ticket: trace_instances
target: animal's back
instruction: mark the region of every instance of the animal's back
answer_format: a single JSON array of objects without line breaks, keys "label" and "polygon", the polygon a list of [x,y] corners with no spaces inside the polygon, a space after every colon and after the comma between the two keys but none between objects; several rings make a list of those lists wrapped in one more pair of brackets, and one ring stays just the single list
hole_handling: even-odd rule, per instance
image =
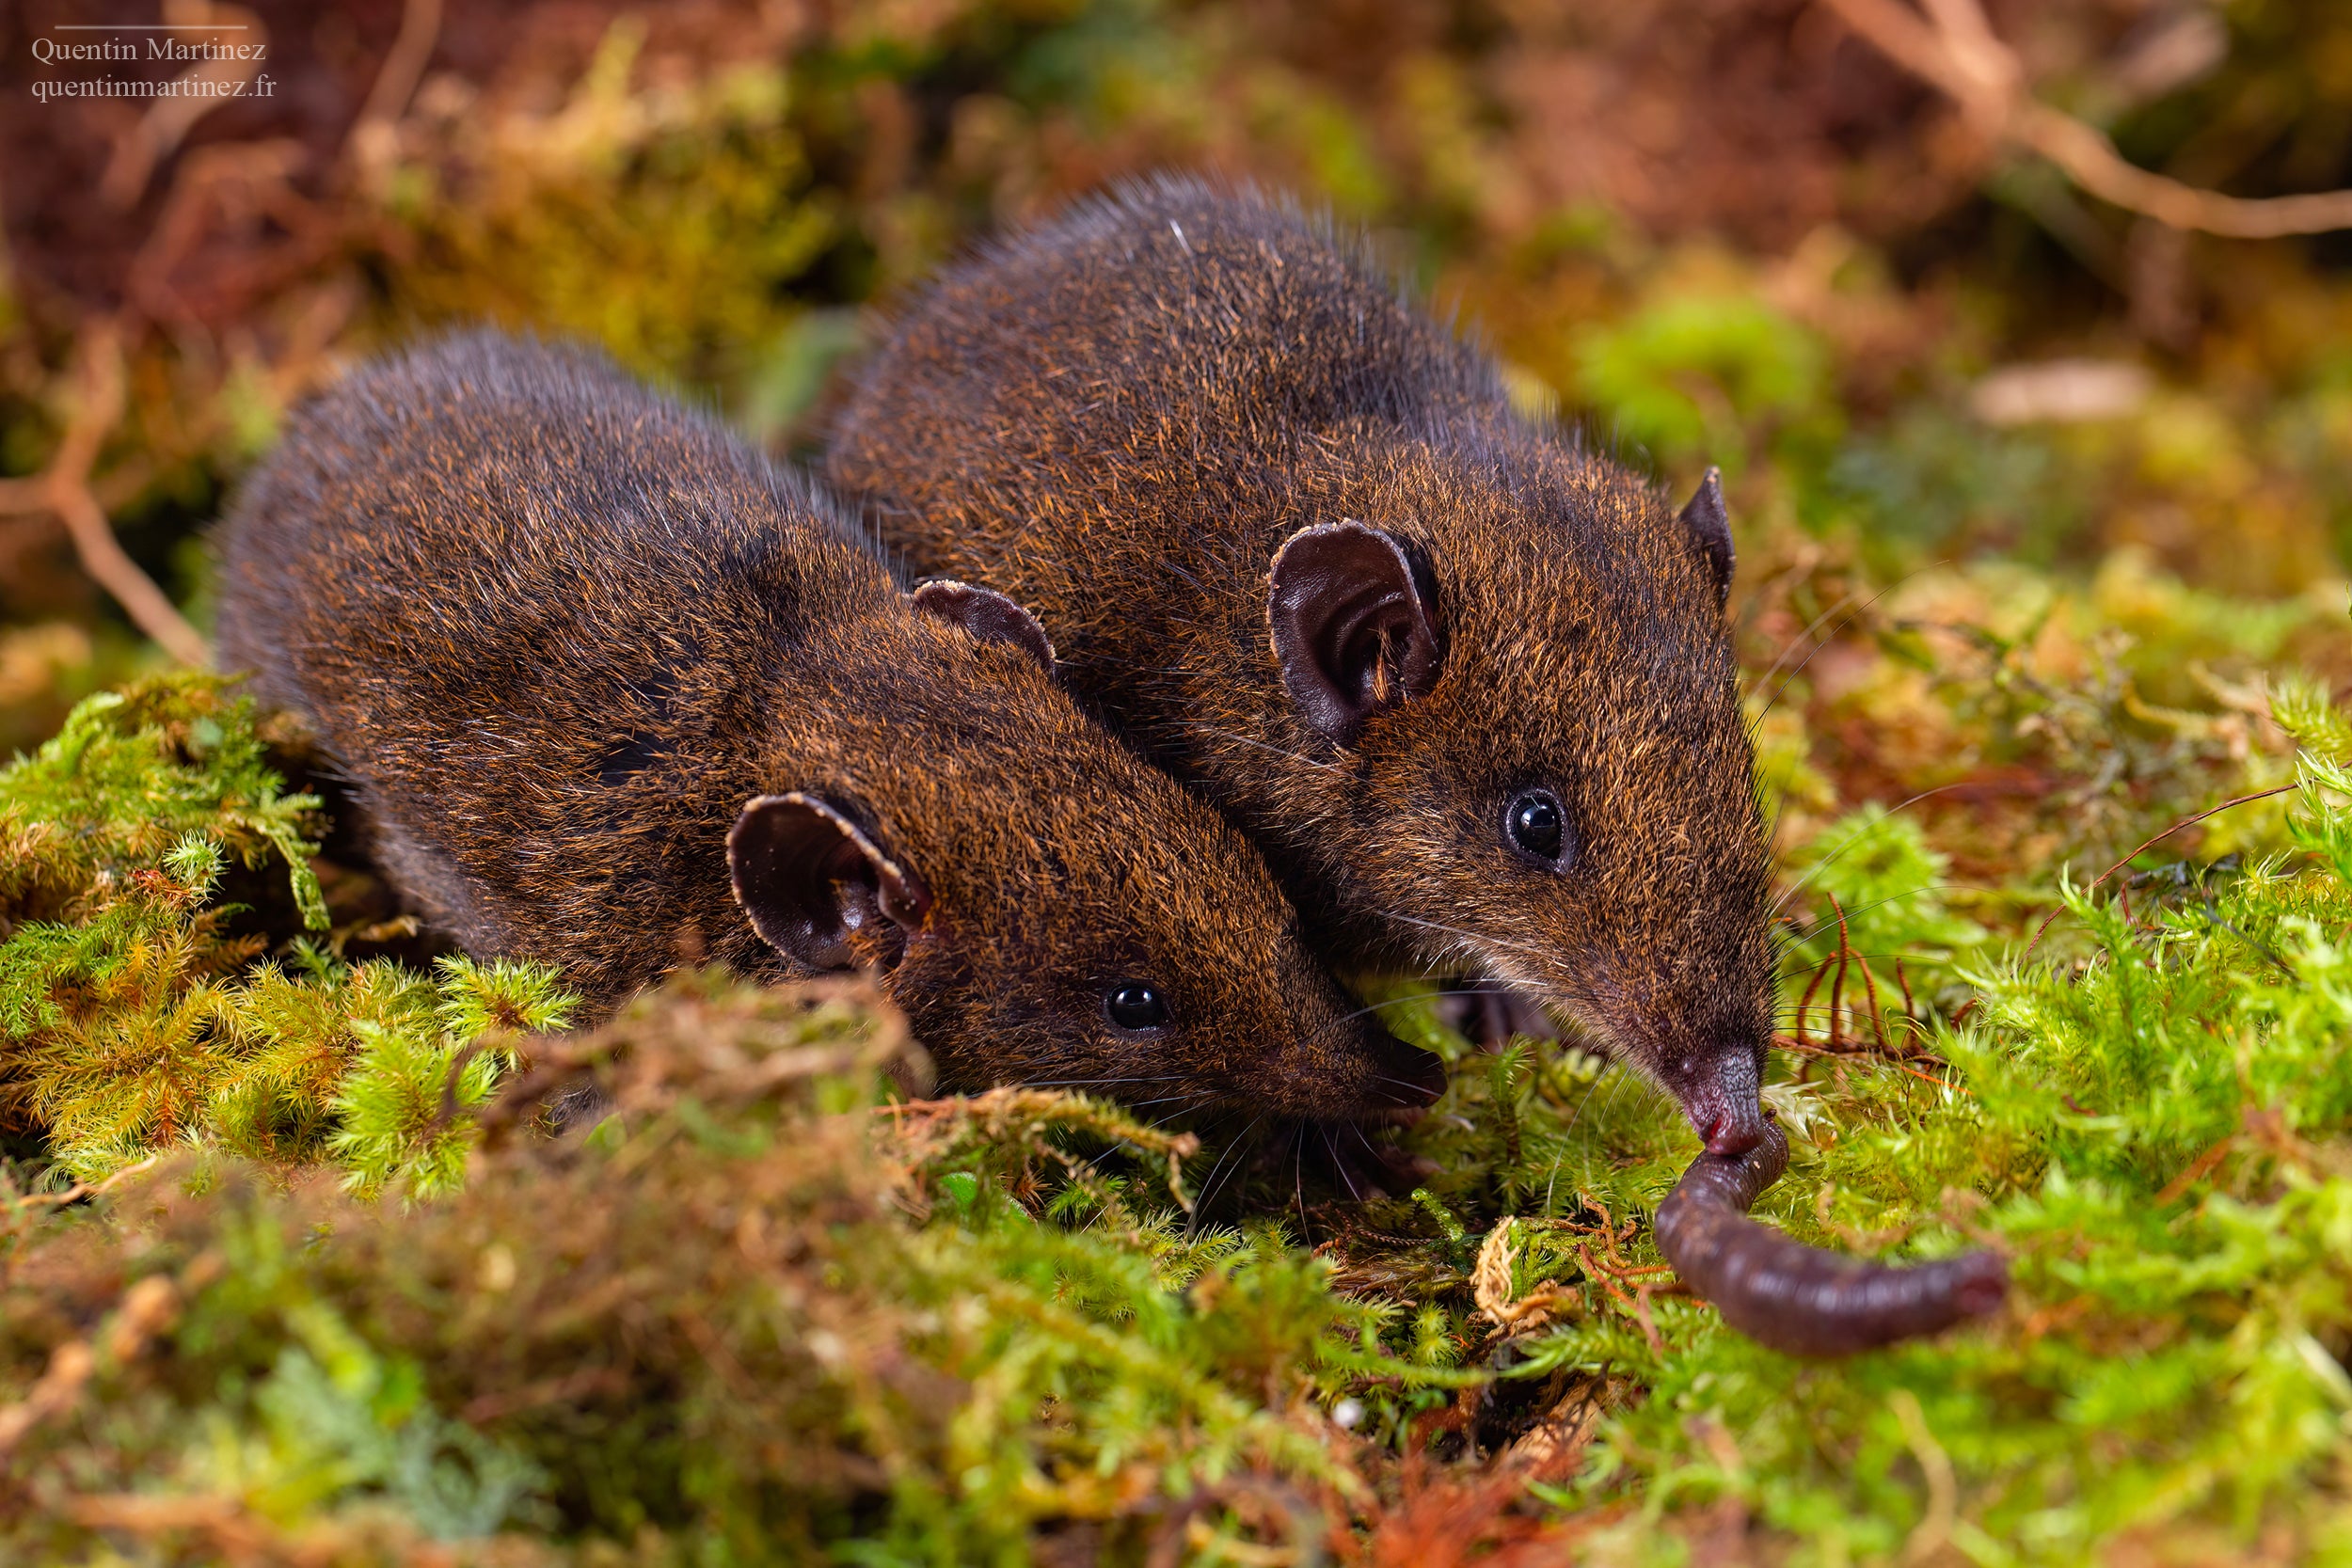
[{"label": "animal's back", "polygon": [[[746,751],[783,660],[813,617],[846,613],[889,591],[880,570],[830,532],[807,497],[709,422],[660,400],[609,365],[584,355],[483,335],[449,339],[351,376],[305,408],[234,507],[223,537],[222,664],[256,672],[259,696],[300,713],[354,779],[393,878],[470,948],[525,951],[524,927],[548,929],[578,952],[615,940],[607,902],[653,903],[641,926],[660,927],[663,909],[723,898],[723,826],[755,783]],[[634,952],[612,958],[615,974],[648,961]],[[534,901],[530,921],[513,918],[516,900]]]},{"label": "animal's back", "polygon": [[[228,526],[225,565],[233,596],[273,608],[281,638],[248,621],[224,626],[224,661],[256,666],[272,688],[297,665],[310,679],[276,695],[295,703],[373,691],[373,670],[316,663],[330,620],[362,625],[387,658],[421,661],[402,673],[403,692],[431,682],[431,699],[511,689],[514,675],[567,683],[589,668],[625,664],[718,595],[750,616],[755,636],[788,637],[809,594],[837,593],[853,572],[805,582],[818,530],[807,498],[709,422],[661,400],[612,367],[584,354],[482,334],[453,338],[354,374],[298,413],[278,452],[250,481]],[[660,567],[620,591],[622,572]],[[467,660],[430,657],[455,644],[469,650]],[[495,674],[482,666],[504,658],[516,667]]]},{"label": "animal's back", "polygon": [[[1435,419],[1493,418],[1506,404],[1490,363],[1406,300],[1367,247],[1279,199],[1170,178],[1128,187],[1008,241],[948,274],[915,304],[843,412],[828,468],[837,485],[873,500],[883,532],[920,570],[950,570],[934,543],[952,531],[993,539],[1006,515],[1075,514],[1089,500],[1104,507],[1216,508],[1219,492],[1279,486],[1302,440],[1367,421],[1415,426]],[[917,441],[932,453],[935,483],[909,484],[892,451]],[[873,425],[874,388],[886,388],[895,412],[914,411],[913,430]],[[1107,449],[1130,458],[1113,468],[1091,460]],[[922,527],[893,528],[894,515],[923,514]],[[974,492],[992,498],[984,509],[966,502]]]},{"label": "animal's back", "polygon": [[965,341],[1031,358],[1025,369],[1048,368],[1057,358],[1114,364],[1139,373],[1130,380],[1104,386],[1095,408],[1219,409],[1268,433],[1320,427],[1358,417],[1411,420],[1439,406],[1477,407],[1498,391],[1487,365],[1410,301],[1364,242],[1279,199],[1173,179],[1128,186],[1016,240],[940,285],[943,298],[992,279],[1004,293],[986,313],[956,311]]}]

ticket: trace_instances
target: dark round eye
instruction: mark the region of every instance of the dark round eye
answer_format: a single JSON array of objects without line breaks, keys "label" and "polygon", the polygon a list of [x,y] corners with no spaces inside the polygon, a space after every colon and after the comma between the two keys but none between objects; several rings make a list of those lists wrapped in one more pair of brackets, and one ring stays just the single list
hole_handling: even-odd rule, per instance
[{"label": "dark round eye", "polygon": [[1151,984],[1141,981],[1124,981],[1111,988],[1105,994],[1105,1011],[1112,1023],[1122,1030],[1140,1032],[1162,1027],[1169,1023],[1169,1008],[1162,994]]},{"label": "dark round eye", "polygon": [[1512,845],[1524,855],[1548,864],[1558,865],[1567,858],[1573,847],[1562,804],[1549,789],[1530,789],[1512,798],[1505,810],[1505,832]]}]

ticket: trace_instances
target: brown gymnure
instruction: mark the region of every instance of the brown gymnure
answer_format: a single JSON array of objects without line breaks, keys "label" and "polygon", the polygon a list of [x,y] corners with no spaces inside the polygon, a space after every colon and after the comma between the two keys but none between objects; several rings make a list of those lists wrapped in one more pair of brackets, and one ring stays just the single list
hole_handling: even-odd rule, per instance
[{"label": "brown gymnure", "polygon": [[1734,562],[1720,489],[1712,475],[1680,513],[1632,474],[1515,415],[1493,362],[1411,303],[1360,248],[1274,199],[1166,181],[1092,202],[950,273],[908,312],[836,421],[827,473],[916,572],[987,584],[1033,607],[1057,641],[1068,683],[1145,751],[1243,825],[1281,875],[1326,954],[1343,964],[1411,962],[1503,982],[1562,1011],[1674,1094],[1711,1151],[1736,1156],[1764,1135],[1758,1089],[1769,1033],[1768,864],[1736,672],[1722,616]]},{"label": "brown gymnure", "polygon": [[551,960],[601,1009],[689,956],[778,978],[859,966],[877,972],[953,1087],[1017,1081],[1090,1085],[1136,1102],[1235,1104],[1300,1117],[1343,1117],[1430,1099],[1435,1064],[1363,1017],[1314,960],[1266,867],[1230,826],[1088,721],[1049,674],[1054,654],[1034,621],[1009,598],[946,584],[906,594],[822,501],[707,420],[652,393],[598,357],[478,333],[446,340],[356,373],[307,406],[235,503],[223,535],[222,660],[306,721],[355,789],[386,871],[421,912],[472,952]]}]

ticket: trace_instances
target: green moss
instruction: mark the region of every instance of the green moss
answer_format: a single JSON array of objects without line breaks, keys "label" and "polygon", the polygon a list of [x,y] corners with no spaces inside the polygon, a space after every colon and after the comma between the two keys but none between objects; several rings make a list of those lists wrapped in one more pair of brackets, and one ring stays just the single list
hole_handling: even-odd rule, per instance
[{"label": "green moss", "polygon": [[[1983,1561],[2072,1562],[2155,1530],[2212,1545],[2339,1539],[2352,1326],[2352,788],[2342,717],[2302,689],[2281,695],[2280,719],[2304,739],[2290,858],[2135,910],[2069,891],[2083,957],[1974,959],[1969,1017],[1932,1024],[1926,1061],[1854,1045],[1826,1077],[1772,1085],[1796,1159],[1761,1211],[1805,1240],[1903,1256],[1991,1244],[2012,1259],[2015,1300],[1992,1324],[1824,1369],[1757,1349],[1670,1285],[1640,1223],[1693,1148],[1679,1119],[1588,1056],[1519,1048],[1462,1071],[1416,1143],[1445,1169],[1407,1203],[1317,1211],[1343,1227],[1315,1257],[1269,1221],[1200,1226],[1183,1214],[1198,1141],[1077,1096],[1035,1090],[905,1106],[880,1096],[904,1028],[856,986],[760,992],[709,974],[644,997],[594,1039],[553,1048],[547,1065],[596,1072],[615,1111],[592,1138],[530,1132],[531,1095],[499,1105],[467,1182],[420,1209],[358,1203],[317,1180],[257,1183],[226,1153],[142,1175],[88,1215],[42,1221],[18,1197],[0,1371],[18,1398],[88,1344],[91,1371],[33,1425],[10,1462],[40,1505],[8,1517],[12,1549],[87,1558],[100,1525],[162,1554],[249,1538],[354,1562],[401,1541],[596,1561],[597,1541],[660,1560],[1019,1561],[1043,1532],[1077,1530],[1113,1560],[1139,1560],[1171,1530],[1270,1547],[1401,1503],[1392,1451],[1449,1433],[1499,1446],[1575,1390],[1616,1389],[1574,1473],[1519,1486],[1583,1535],[1612,1518],[1634,1558],[1677,1560],[1682,1533],[1735,1510],[1800,1563],[1889,1559],[1947,1545]],[[549,1022],[510,974],[456,969],[379,993],[380,1031],[496,1039]],[[1946,911],[1893,898],[1883,935],[1896,943],[1958,941]],[[489,1087],[459,1080],[438,1115],[478,1147]],[[1502,1287],[1470,1281],[1483,1230],[1503,1239]],[[361,993],[390,974],[323,967],[313,982]],[[1546,1313],[1505,1331],[1495,1307],[1542,1292]],[[1463,1515],[1462,1531],[1497,1528],[1499,1493]],[[429,1102],[397,1096],[385,1120],[412,1128]],[[405,1080],[448,1084],[453,1046]],[[357,1068],[332,1110],[355,1117]],[[265,969],[245,986],[300,989]]]},{"label": "green moss", "polygon": [[89,1182],[185,1141],[283,1165],[332,1159],[366,1192],[401,1180],[421,1196],[446,1191],[461,1180],[469,1119],[526,1036],[561,1026],[568,1004],[545,968],[445,958],[436,981],[382,961],[351,966],[300,937],[271,957],[266,934],[230,931],[239,909],[215,897],[230,857],[256,870],[282,863],[301,925],[323,929],[328,913],[310,866],[317,799],[282,793],[249,701],[224,699],[216,678],[162,677],[84,702],[40,752],[0,773],[0,830],[12,848],[1,886],[14,918],[0,950],[0,1104],[18,1127],[40,1132],[57,1173]]},{"label": "green moss", "polygon": [[[2135,1531],[2250,1543],[2257,1532],[2312,1544],[2341,1533],[2352,1307],[2352,1171],[2343,1153],[2352,1118],[2352,969],[2348,779],[2334,758],[2306,752],[2293,831],[2310,852],[2135,911],[2070,891],[2066,906],[2091,942],[2081,960],[1986,960],[1972,975],[1980,1000],[1964,1026],[1936,1031],[1934,1070],[1919,1076],[1858,1051],[1829,1082],[1774,1093],[1795,1147],[1792,1175],[1763,1200],[1776,1223],[1814,1242],[1931,1255],[1974,1242],[2011,1257],[2016,1300],[1993,1326],[1819,1370],[1756,1349],[1683,1300],[1650,1303],[1658,1339],[1629,1331],[1623,1306],[1570,1271],[1591,1316],[1523,1345],[1510,1378],[1542,1378],[1565,1368],[1634,1377],[1648,1395],[1602,1433],[1597,1460],[1571,1488],[1546,1493],[1572,1510],[1621,1498],[1667,1513],[1731,1503],[1792,1537],[1793,1561],[1837,1561],[1921,1550],[1939,1540],[1979,1560],[2075,1561]],[[1888,902],[1886,941],[1929,945],[1950,938],[1939,911]],[[2280,706],[2306,736],[2342,744],[2342,722],[2303,695]]]},{"label": "green moss", "polygon": [[282,862],[306,925],[316,930],[326,926],[326,907],[308,866],[317,798],[281,793],[281,782],[264,764],[265,742],[248,700],[224,696],[225,681],[202,676],[159,676],[86,700],[37,752],[0,770],[0,916],[12,923],[91,913],[128,895],[140,873],[155,873],[191,833],[256,869],[273,858]]},{"label": "green moss", "polygon": [[1677,292],[1615,325],[1587,330],[1578,346],[1579,389],[1586,403],[1603,413],[1622,436],[1652,451],[1661,461],[1682,466],[1700,459],[1723,464],[1737,476],[1752,433],[1758,426],[1776,427],[1780,441],[1835,439],[1839,420],[1827,400],[1826,354],[1818,335],[1749,295]]},{"label": "green moss", "polygon": [[[192,676],[86,703],[54,742],[0,778],[22,918],[0,949],[0,1012],[11,1109],[60,1180],[116,1184],[93,1211],[12,1191],[0,1396],[40,1414],[9,1461],[37,1502],[0,1520],[10,1548],[94,1560],[102,1527],[167,1561],[230,1539],[353,1562],[434,1540],[562,1561],[626,1549],[666,1560],[1014,1561],[1073,1529],[1112,1560],[1142,1560],[1161,1543],[1275,1548],[1429,1507],[1423,1448],[1455,1463],[1534,1441],[1579,1401],[1608,1409],[1501,1483],[1439,1482],[1463,1531],[1499,1540],[1515,1497],[1563,1540],[1613,1525],[1624,1552],[1662,1561],[1728,1509],[1798,1563],[1887,1559],[1946,1546],[1987,1561],[2079,1562],[2156,1531],[2234,1550],[2256,1538],[2313,1549],[2343,1535],[2352,1293],[2352,725],[2315,685],[2286,680],[2235,765],[2159,727],[2145,768],[2196,758],[2211,800],[2293,780],[2264,855],[2059,887],[2046,940],[2030,895],[1958,910],[1948,842],[1910,816],[1869,809],[1816,824],[1790,853],[1788,999],[1819,987],[1765,1093],[1790,1133],[1793,1167],[1758,1212],[1803,1240],[1900,1259],[1993,1245],[2012,1261],[2014,1300],[1992,1323],[1823,1369],[1756,1348],[1672,1285],[1643,1224],[1695,1148],[1664,1101],[1572,1043],[1479,1055],[1439,1021],[1425,981],[1373,987],[1385,1017],[1454,1065],[1447,1098],[1407,1140],[1435,1170],[1409,1198],[1356,1203],[1259,1161],[1228,1211],[1192,1215],[1200,1139],[1079,1096],[1036,1090],[878,1106],[879,1070],[908,1050],[902,1023],[857,987],[756,992],[709,974],[644,997],[595,1039],[568,1041],[551,975],[507,964],[348,964],[297,930],[235,932],[216,888],[231,857],[304,887],[316,808],[269,774],[254,714]],[[1948,687],[1969,724],[2080,723],[2063,755],[2105,767],[2091,716],[2129,708],[2107,666],[2047,675],[2049,610],[1993,646],[2017,694]],[[596,1073],[615,1113],[592,1133],[549,1138],[535,1105],[569,1071]],[[2136,841],[2156,792],[2113,830]]]},{"label": "green moss", "polygon": [[[1048,1126],[1102,1137],[1135,1126],[1075,1097],[1031,1094],[883,1117],[869,1107],[878,1073],[904,1038],[868,993],[751,991],[708,977],[645,999],[572,1059],[596,1062],[617,1109],[606,1133],[581,1142],[513,1137],[485,1154],[469,1188],[421,1211],[358,1205],[313,1181],[288,1193],[215,1167],[204,1196],[175,1194],[176,1171],[117,1191],[107,1219],[55,1227],[16,1270],[0,1315],[0,1377],[32,1377],[83,1342],[103,1347],[89,1376],[15,1447],[12,1471],[44,1501],[0,1520],[0,1543],[70,1561],[96,1552],[101,1524],[158,1552],[230,1538],[360,1560],[355,1539],[417,1543],[532,1529],[561,1560],[599,1536],[653,1561],[805,1561],[827,1542],[859,1541],[855,1561],[1019,1561],[1040,1522],[1087,1520],[1140,1542],[1186,1497],[1213,1497],[1245,1475],[1340,1497],[1362,1491],[1320,1406],[1362,1379],[1423,1383],[1433,1375],[1373,1349],[1388,1314],[1332,1293],[1326,1266],[1266,1234],[1197,1233],[1110,1205],[1083,1229],[1034,1216],[986,1178],[928,1225],[909,1224],[905,1210],[987,1148],[1039,1151]],[[172,1498],[141,1524],[121,1497]]]}]

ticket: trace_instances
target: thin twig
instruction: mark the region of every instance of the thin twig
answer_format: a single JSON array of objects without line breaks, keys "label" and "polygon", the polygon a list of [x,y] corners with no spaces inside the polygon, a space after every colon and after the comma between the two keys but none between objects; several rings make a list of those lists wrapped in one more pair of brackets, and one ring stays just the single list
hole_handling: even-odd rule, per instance
[{"label": "thin twig", "polygon": [[100,201],[112,211],[125,214],[135,208],[149,186],[155,168],[177,150],[199,120],[218,107],[233,102],[259,71],[269,41],[266,28],[255,12],[241,7],[215,7],[210,26],[230,28],[247,34],[240,42],[259,46],[249,53],[205,58],[179,75],[172,93],[153,101],[141,118],[116,138],[113,152],[96,189]]},{"label": "thin twig", "polygon": [[211,659],[207,644],[146,573],[125,553],[88,484],[101,444],[122,417],[125,400],[120,325],[113,317],[96,317],[86,324],[78,346],[76,374],[78,386],[72,413],[50,467],[35,480],[16,482],[0,491],[0,511],[18,513],[52,512],[64,523],[85,571],[116,599],[137,627],[181,662],[202,668]]},{"label": "thin twig", "polygon": [[355,140],[374,134],[373,127],[389,125],[405,110],[437,43],[442,19],[442,0],[406,0],[398,32],[349,135]]},{"label": "thin twig", "polygon": [[1822,0],[1831,10],[1886,57],[1952,98],[1980,133],[2032,152],[2055,165],[2080,188],[2106,202],[2177,229],[2243,239],[2264,239],[2352,229],[2352,189],[2266,198],[2242,198],[2191,186],[2126,162],[2105,133],[2030,96],[2021,60],[1993,33],[1978,0],[1926,0],[1927,17],[1893,0]]},{"label": "thin twig", "polygon": [[2115,206],[2149,216],[2172,228],[2242,239],[2265,239],[2352,229],[2352,189],[2265,198],[2242,198],[2201,189],[2135,166],[2122,158],[2104,132],[2038,102],[2022,104],[2017,134],[2020,140],[2064,171],[2083,189]]}]

